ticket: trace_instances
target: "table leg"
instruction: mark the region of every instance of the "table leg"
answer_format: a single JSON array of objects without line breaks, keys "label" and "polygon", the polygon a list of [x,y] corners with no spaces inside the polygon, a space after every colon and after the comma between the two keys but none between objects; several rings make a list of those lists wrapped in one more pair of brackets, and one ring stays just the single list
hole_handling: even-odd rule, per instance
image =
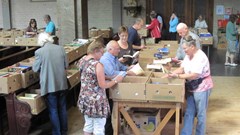
[{"label": "table leg", "polygon": [[119,110],[119,106],[118,102],[114,102],[112,114],[112,124],[114,132],[114,135],[118,135],[119,131],[119,126],[120,116],[119,112],[118,108]]},{"label": "table leg", "polygon": [[179,125],[180,121],[180,106],[177,106],[176,111],[175,117],[176,115],[175,120],[175,135],[179,135],[180,130],[179,127],[180,123]]}]

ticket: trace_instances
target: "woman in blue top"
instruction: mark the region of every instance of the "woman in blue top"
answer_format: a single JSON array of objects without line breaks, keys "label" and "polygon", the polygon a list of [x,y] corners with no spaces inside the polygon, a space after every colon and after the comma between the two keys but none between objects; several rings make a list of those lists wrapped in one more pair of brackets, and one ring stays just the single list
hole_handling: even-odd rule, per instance
[{"label": "woman in blue top", "polygon": [[175,12],[173,12],[170,18],[169,25],[170,40],[176,40],[176,36],[177,32],[176,28],[179,22],[178,17],[177,17]]}]

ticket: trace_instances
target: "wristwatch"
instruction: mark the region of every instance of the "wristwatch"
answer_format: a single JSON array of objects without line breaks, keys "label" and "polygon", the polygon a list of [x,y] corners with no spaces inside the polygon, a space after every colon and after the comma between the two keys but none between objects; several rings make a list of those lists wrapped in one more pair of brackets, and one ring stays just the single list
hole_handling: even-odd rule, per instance
[{"label": "wristwatch", "polygon": [[118,83],[117,80],[113,79],[113,81],[117,84]]}]

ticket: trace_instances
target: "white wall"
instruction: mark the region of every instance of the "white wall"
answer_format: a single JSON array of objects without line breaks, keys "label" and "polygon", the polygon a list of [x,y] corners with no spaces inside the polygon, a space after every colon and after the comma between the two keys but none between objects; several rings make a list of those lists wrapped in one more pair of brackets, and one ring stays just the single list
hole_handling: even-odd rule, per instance
[{"label": "white wall", "polygon": [[43,16],[46,14],[48,14],[50,15],[53,22],[55,23],[56,27],[58,27],[57,16],[57,3],[55,2],[31,2],[31,0],[11,0],[12,16],[12,27],[15,28],[23,29],[27,27],[30,19],[34,17],[37,21],[38,28],[42,28],[46,25],[43,20]]}]

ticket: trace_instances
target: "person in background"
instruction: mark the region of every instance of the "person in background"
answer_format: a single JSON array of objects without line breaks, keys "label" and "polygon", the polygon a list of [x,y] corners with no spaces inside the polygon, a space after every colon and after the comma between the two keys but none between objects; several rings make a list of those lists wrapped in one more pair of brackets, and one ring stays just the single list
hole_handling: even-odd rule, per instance
[{"label": "person in background", "polygon": [[238,32],[235,25],[236,21],[236,16],[232,14],[231,16],[230,14],[230,17],[226,27],[226,37],[228,45],[227,48],[226,55],[225,66],[232,66],[234,67],[238,65],[235,63],[234,62],[235,57],[237,52],[238,52],[237,47],[238,42],[237,40],[237,36]]},{"label": "person in background", "polygon": [[206,22],[203,18],[202,15],[199,15],[198,19],[195,21],[195,25],[194,28],[200,29],[198,28],[203,29],[207,29],[208,27],[207,23]]},{"label": "person in background", "polygon": [[160,41],[161,35],[159,25],[162,25],[160,24],[159,24],[158,20],[156,18],[156,13],[151,13],[150,16],[151,20],[151,24],[150,25],[146,27],[149,31],[150,29],[151,37],[154,38],[155,38],[155,43],[158,43]]},{"label": "person in background", "polygon": [[177,17],[175,12],[173,12],[170,18],[169,25],[170,40],[176,40],[177,30],[176,28],[179,22],[179,21],[178,17]]},{"label": "person in background", "polygon": [[195,38],[196,43],[196,47],[200,49],[201,47],[200,40],[199,36],[194,33],[190,31],[189,32],[188,26],[184,23],[180,23],[176,26],[178,27],[176,28],[178,33],[181,38],[179,46],[177,52],[176,57],[178,60],[182,60],[185,56],[185,53],[182,47],[184,37],[188,36],[189,34],[194,40]]},{"label": "person in background", "polygon": [[162,16],[160,13],[156,13],[155,11],[151,11],[150,15],[151,14],[156,14],[156,19],[158,20],[159,24],[159,25],[161,36],[162,39],[163,31],[163,23],[164,25],[163,21]]},{"label": "person in background", "polygon": [[128,42],[128,28],[124,26],[120,26],[122,27],[119,27],[118,33],[119,39],[117,42],[118,42],[120,49],[119,55],[118,56],[119,60],[122,64],[130,66],[132,63],[132,61],[133,59],[129,57],[124,58],[123,55],[133,55],[133,51],[132,47]]},{"label": "person in background", "polygon": [[35,19],[30,19],[29,25],[26,30],[25,33],[28,37],[33,37],[37,35],[37,23]]},{"label": "person in background", "polygon": [[83,130],[84,131],[84,135],[105,135],[104,127],[106,122],[106,118],[110,115],[110,109],[105,89],[113,86],[119,82],[121,82],[123,78],[123,76],[117,76],[108,81],[105,81],[104,66],[99,61],[102,56],[104,51],[103,45],[104,44],[98,41],[93,41],[89,46],[87,50],[87,55],[80,59],[78,64],[81,74],[81,87],[79,95],[78,104],[79,108],[84,115],[85,122]]},{"label": "person in background", "polygon": [[[40,84],[41,94],[44,98],[46,102],[49,113],[50,120],[52,125],[52,135],[67,135],[68,127],[67,121],[66,98],[66,90],[68,89],[67,76],[66,70],[68,66],[68,63],[65,51],[63,47],[55,44],[53,44],[54,40],[53,37],[46,33],[40,33],[38,39],[38,44],[42,46],[41,48],[35,51],[35,61],[32,68],[34,72],[40,72]],[[53,53],[53,52],[57,52],[58,53]]]},{"label": "person in background", "polygon": [[184,116],[184,122],[183,127],[181,131],[181,135],[192,135],[192,131],[194,126],[194,121],[195,115],[197,118],[197,124],[195,134],[198,135],[205,135],[206,125],[206,116],[208,105],[209,98],[211,91],[213,87],[213,83],[210,71],[210,66],[208,58],[204,52],[196,46],[196,40],[194,39],[189,35],[187,35],[184,39],[182,46],[186,54],[186,55],[179,68],[175,70],[171,73],[164,76],[163,77],[163,78],[167,77],[172,78],[186,79],[186,82],[196,80],[198,81],[198,87],[191,89],[187,87],[185,87],[186,91],[185,95],[187,103],[186,102],[187,106]]},{"label": "person in background", "polygon": [[[111,42],[110,40],[106,46],[106,50],[107,50],[101,58],[100,61],[104,66],[104,71],[106,78],[111,79],[116,77],[117,76],[121,76],[125,77],[127,75],[135,75],[132,71],[128,71],[134,66],[129,66],[129,67],[124,65],[118,60],[118,56],[120,51],[120,48],[117,41],[111,40]],[[105,135],[113,135],[113,130],[111,117],[108,117],[105,126]],[[107,95],[110,107],[112,113],[113,103],[112,99],[109,98],[109,89],[107,89]]]},{"label": "person in background", "polygon": [[129,44],[131,44],[134,51],[139,51],[145,48],[145,45],[142,45],[141,42],[141,38],[138,33],[137,30],[139,30],[143,27],[144,23],[142,18],[138,18],[134,21],[136,22],[132,25],[134,26],[129,27],[128,30],[128,40]]},{"label": "person in background", "polygon": [[45,32],[49,34],[50,35],[55,35],[56,34],[56,30],[55,25],[51,19],[50,15],[45,15],[44,17],[44,21],[47,25],[46,24]]}]

